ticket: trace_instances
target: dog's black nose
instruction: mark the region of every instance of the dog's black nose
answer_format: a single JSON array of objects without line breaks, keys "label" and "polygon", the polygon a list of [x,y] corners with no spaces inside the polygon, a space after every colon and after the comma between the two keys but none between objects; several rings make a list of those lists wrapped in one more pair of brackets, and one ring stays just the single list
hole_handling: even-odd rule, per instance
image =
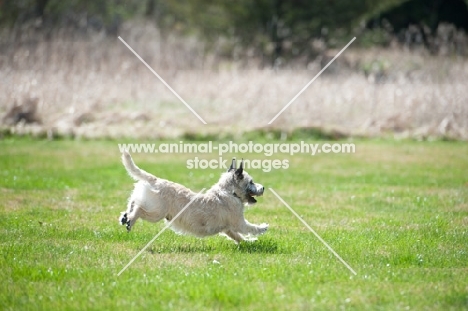
[{"label": "dog's black nose", "polygon": [[262,186],[261,191],[264,192],[264,186]]}]

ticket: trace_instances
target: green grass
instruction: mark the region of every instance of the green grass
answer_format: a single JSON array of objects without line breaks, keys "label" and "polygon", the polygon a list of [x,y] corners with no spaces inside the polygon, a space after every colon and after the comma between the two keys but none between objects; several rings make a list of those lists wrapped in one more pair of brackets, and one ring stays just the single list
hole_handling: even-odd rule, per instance
[{"label": "green grass", "polygon": [[[140,220],[129,235],[117,221],[133,185],[120,163],[117,143],[106,141],[37,141],[25,139],[0,140],[0,257],[1,271],[0,304],[4,310],[42,309],[47,310],[89,309],[108,310],[204,310],[208,309],[237,310],[468,310],[468,144],[452,142],[423,142],[356,141],[357,153],[352,155],[289,156],[290,169],[266,173],[261,170],[249,170],[256,181],[274,189],[358,273],[354,277],[268,190],[256,205],[246,210],[246,218],[253,223],[268,222],[271,229],[255,243],[237,245],[219,236],[202,239],[177,235],[168,229],[119,278],[117,274],[163,227],[164,223],[152,224]],[[186,170],[185,161],[195,155],[138,154],[133,156],[138,165],[159,176],[181,183],[196,191],[217,182],[220,170]],[[247,159],[258,155],[242,155]]]}]

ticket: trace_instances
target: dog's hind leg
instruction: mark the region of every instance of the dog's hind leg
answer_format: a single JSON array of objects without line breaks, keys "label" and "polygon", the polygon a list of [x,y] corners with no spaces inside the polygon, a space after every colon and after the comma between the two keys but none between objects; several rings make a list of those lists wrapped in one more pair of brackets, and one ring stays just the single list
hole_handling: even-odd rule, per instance
[{"label": "dog's hind leg", "polygon": [[129,232],[137,219],[141,217],[141,208],[132,200],[133,201],[129,201],[128,207],[126,212],[122,214],[119,220],[120,220],[121,225],[126,225],[127,232],[128,230]]}]

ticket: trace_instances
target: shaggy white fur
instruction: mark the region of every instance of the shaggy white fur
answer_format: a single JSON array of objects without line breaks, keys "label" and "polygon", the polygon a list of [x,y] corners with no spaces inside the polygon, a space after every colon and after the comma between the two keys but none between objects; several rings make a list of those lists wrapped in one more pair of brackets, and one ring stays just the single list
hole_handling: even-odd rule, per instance
[{"label": "shaggy white fur", "polygon": [[123,152],[122,157],[123,163],[130,176],[137,180],[133,191],[128,201],[127,211],[121,214],[120,223],[126,226],[129,232],[138,218],[153,222],[157,222],[163,219],[170,221],[193,199],[192,203],[172,222],[171,229],[179,233],[190,234],[200,237],[214,235],[219,233],[224,234],[238,243],[244,240],[255,240],[255,236],[265,233],[268,228],[268,224],[253,225],[244,219],[244,205],[257,203],[254,197],[263,195],[264,187],[260,184],[256,184],[244,169],[242,162],[237,170],[234,159],[229,171],[222,174],[218,182],[214,185],[204,194],[199,195],[184,186],[155,176],[137,167],[128,152]]}]

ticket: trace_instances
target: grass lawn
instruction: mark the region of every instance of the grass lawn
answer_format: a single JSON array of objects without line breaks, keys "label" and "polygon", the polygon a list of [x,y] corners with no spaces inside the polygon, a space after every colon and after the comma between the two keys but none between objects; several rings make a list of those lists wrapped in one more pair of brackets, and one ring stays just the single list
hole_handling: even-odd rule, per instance
[{"label": "grass lawn", "polygon": [[[275,156],[280,159],[289,159],[290,169],[268,172],[248,170],[256,181],[274,189],[358,274],[354,275],[268,190],[255,206],[246,209],[246,219],[254,223],[268,222],[271,228],[257,242],[238,245],[220,236],[203,239],[178,235],[167,229],[121,276],[116,274],[164,227],[164,223],[152,224],[139,220],[130,234],[117,221],[133,185],[121,164],[117,143],[109,141],[37,141],[25,139],[0,140],[0,278],[0,304],[4,310],[42,309],[47,310],[89,309],[108,310],[230,310],[468,310],[468,144],[452,142],[418,142],[356,141],[356,154]],[[135,154],[134,159],[139,166],[161,177],[181,183],[196,191],[215,184],[221,170],[187,170],[186,161],[196,155]],[[241,155],[246,159],[255,155]]]}]

